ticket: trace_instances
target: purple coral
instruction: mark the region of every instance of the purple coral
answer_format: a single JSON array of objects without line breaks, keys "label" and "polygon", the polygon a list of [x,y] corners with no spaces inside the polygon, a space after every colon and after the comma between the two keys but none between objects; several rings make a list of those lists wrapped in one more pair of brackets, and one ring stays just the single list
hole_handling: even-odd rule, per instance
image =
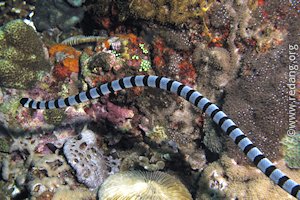
[{"label": "purple coral", "polygon": [[108,101],[105,105],[98,103],[92,105],[91,109],[87,110],[87,113],[97,120],[101,119],[105,119],[117,126],[121,127],[129,121],[127,120],[133,118],[134,114],[134,113],[132,110],[118,106]]}]

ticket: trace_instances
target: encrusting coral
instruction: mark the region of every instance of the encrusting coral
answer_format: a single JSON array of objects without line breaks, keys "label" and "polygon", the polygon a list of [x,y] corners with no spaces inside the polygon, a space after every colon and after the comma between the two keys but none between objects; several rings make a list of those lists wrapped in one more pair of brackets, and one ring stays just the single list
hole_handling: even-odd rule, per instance
[{"label": "encrusting coral", "polygon": [[50,70],[49,64],[46,58],[44,50],[43,45],[37,34],[34,29],[26,24],[21,20],[15,20],[8,23],[0,28],[0,86],[9,88],[22,89],[26,89],[32,87],[36,81],[38,81],[40,77],[42,72]]},{"label": "encrusting coral", "polygon": [[[284,137],[288,128],[288,107],[289,103],[286,94],[288,93],[288,89],[286,85],[286,73],[288,73],[288,69],[277,60],[282,59],[288,59],[288,54],[285,54],[283,50],[289,48],[282,46],[258,57],[258,59],[254,52],[249,55],[245,55],[245,62],[248,68],[249,74],[243,74],[242,77],[228,84],[227,89],[226,96],[224,101],[223,110],[227,112],[237,123],[242,129],[248,132],[248,136],[270,159],[277,160],[282,158],[281,148],[279,144],[281,139]],[[232,143],[227,142],[228,155],[235,158],[238,163],[246,160],[243,153],[238,152]]]},{"label": "encrusting coral", "polygon": [[90,199],[88,200],[93,200],[97,199],[95,197],[96,195],[90,191],[86,189],[78,189],[74,190],[66,189],[60,189],[52,196],[54,197],[50,200],[70,200],[74,199],[79,200],[85,200]]},{"label": "encrusting coral", "polygon": [[106,200],[129,199],[134,199],[147,200],[151,199],[160,200],[171,200],[175,199],[186,200],[190,200],[192,199],[191,195],[184,185],[176,178],[166,173],[157,171],[155,172],[131,171],[117,173],[111,176],[103,183],[98,193],[99,197],[99,200]]},{"label": "encrusting coral", "polygon": [[52,62],[56,64],[53,70],[53,75],[59,80],[63,80],[66,78],[71,76],[71,73],[78,73],[79,71],[79,57],[81,53],[74,48],[70,46],[62,44],[54,44],[56,45],[52,45],[49,49],[49,55]]}]

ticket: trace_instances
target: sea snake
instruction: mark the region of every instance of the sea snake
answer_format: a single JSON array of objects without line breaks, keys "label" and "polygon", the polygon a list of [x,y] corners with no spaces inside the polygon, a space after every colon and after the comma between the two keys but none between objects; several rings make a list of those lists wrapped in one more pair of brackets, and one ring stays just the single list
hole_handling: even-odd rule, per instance
[{"label": "sea snake", "polygon": [[62,108],[68,106],[72,106],[95,98],[127,88],[136,87],[144,87],[142,86],[157,88],[172,92],[184,98],[199,108],[213,119],[213,120],[234,142],[254,164],[258,168],[273,181],[287,192],[293,196],[300,200],[300,185],[288,177],[282,172],[268,159],[262,153],[237,126],[229,117],[214,104],[212,103],[199,92],[177,81],[164,77],[148,75],[140,75],[136,76],[124,77],[124,78],[103,84],[73,96],[68,97],[64,99],[59,99],[47,101],[36,101],[29,98],[21,98],[20,103],[25,107],[35,109],[49,109]]},{"label": "sea snake", "polygon": [[107,37],[95,36],[89,36],[77,35],[79,36],[74,36],[66,39],[61,42],[63,44],[73,46],[73,45],[77,45],[85,43],[89,43],[103,41],[107,39]]}]

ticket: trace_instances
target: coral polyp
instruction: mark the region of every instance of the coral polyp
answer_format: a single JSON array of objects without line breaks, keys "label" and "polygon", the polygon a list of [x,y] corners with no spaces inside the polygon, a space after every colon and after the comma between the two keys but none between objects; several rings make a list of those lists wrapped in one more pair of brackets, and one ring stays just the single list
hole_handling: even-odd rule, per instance
[{"label": "coral polyp", "polygon": [[136,199],[143,200],[172,200],[176,199],[185,200],[190,200],[192,199],[191,195],[185,186],[176,178],[166,173],[158,171],[155,172],[131,171],[117,173],[111,176],[105,181],[98,192],[99,200],[132,200]]}]

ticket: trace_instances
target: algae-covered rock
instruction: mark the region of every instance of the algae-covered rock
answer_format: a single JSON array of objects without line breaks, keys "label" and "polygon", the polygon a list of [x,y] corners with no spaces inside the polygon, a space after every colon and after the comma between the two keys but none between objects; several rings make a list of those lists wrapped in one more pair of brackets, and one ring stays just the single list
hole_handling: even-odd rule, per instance
[{"label": "algae-covered rock", "polygon": [[30,88],[39,78],[41,74],[45,71],[50,70],[50,66],[45,57],[45,53],[43,49],[43,45],[41,41],[36,33],[33,28],[24,23],[22,20],[15,20],[8,23],[0,28],[0,85],[7,88],[24,89]]},{"label": "algae-covered rock", "polygon": [[284,159],[287,164],[288,167],[298,169],[300,168],[300,134],[297,134],[293,136],[285,136],[281,141],[281,142],[283,145],[283,147]]},{"label": "algae-covered rock", "polygon": [[57,125],[58,125],[63,121],[66,116],[64,112],[66,110],[62,109],[55,109],[51,110],[45,110],[44,115],[45,121],[50,124]]},{"label": "algae-covered rock", "polygon": [[3,137],[0,137],[0,152],[8,153],[9,151],[10,145],[8,139]]}]

